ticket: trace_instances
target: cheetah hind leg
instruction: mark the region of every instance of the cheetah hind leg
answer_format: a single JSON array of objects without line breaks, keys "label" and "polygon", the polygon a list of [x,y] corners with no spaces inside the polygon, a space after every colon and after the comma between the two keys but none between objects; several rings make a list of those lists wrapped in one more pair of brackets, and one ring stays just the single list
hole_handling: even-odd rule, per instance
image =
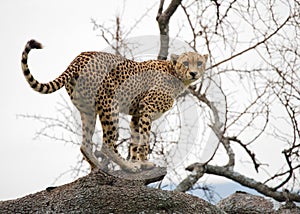
[{"label": "cheetah hind leg", "polygon": [[84,114],[86,113],[81,113],[82,127],[82,144],[80,148],[81,152],[83,155],[86,161],[90,164],[91,170],[99,169],[104,167],[98,160],[93,152],[93,148],[92,137],[94,133],[95,128],[96,118],[94,115]]}]

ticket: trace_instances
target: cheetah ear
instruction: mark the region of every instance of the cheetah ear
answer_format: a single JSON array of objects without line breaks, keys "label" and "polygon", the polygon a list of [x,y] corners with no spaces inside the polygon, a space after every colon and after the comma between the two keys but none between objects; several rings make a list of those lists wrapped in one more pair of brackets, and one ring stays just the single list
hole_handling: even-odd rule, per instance
[{"label": "cheetah ear", "polygon": [[177,61],[179,57],[179,55],[173,54],[172,53],[170,57],[173,64],[176,65]]},{"label": "cheetah ear", "polygon": [[206,62],[208,58],[208,54],[206,54],[202,56],[206,59],[205,60]]}]

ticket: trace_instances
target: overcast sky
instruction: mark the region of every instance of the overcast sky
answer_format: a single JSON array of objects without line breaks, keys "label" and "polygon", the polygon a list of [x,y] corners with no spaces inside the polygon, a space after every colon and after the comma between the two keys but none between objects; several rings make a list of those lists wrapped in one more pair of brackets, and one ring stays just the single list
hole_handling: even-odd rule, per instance
[{"label": "overcast sky", "polygon": [[[34,92],[27,84],[21,70],[21,54],[27,41],[31,39],[36,39],[44,45],[44,49],[32,51],[29,62],[32,73],[40,82],[47,82],[55,78],[64,71],[71,61],[82,51],[103,50],[108,46],[96,35],[100,32],[93,31],[92,18],[98,22],[109,27],[114,25],[114,17],[119,14],[122,18],[122,22],[129,30],[148,8],[155,6],[143,19],[143,23],[133,30],[132,36],[149,35],[159,35],[158,28],[155,19],[159,1],[139,0],[130,0],[126,1],[118,0],[103,1],[97,0],[76,1],[66,0],[61,1],[57,0],[50,1],[34,0],[1,0],[0,5],[0,44],[1,50],[0,54],[2,79],[0,77],[0,90],[2,101],[1,114],[0,169],[0,200],[12,199],[42,190],[52,185],[54,180],[62,173],[70,169],[80,153],[78,146],[67,145],[42,138],[33,140],[35,134],[41,124],[36,121],[17,117],[18,114],[39,115],[53,117],[57,116],[57,102],[61,101],[61,96],[68,97],[64,89],[49,95],[44,95]],[[65,176],[54,185],[57,185],[71,181],[71,177]],[[171,20],[174,27],[178,26],[180,21],[175,18]],[[268,154],[263,155],[268,158]]]},{"label": "overcast sky", "polygon": [[[20,59],[23,48],[28,40],[35,39],[43,43],[45,49],[32,52],[30,56],[30,66],[33,73],[38,80],[46,82],[55,78],[63,72],[76,55],[83,51],[96,50],[103,50],[107,45],[97,36],[98,32],[93,31],[92,18],[96,19],[99,23],[105,23],[108,27],[113,25],[115,15],[121,15],[126,26],[131,26],[143,13],[147,8],[151,8],[155,2],[143,0],[127,0],[125,9],[122,0],[101,1],[97,0],[77,1],[66,0],[62,1],[20,0],[2,0],[0,4],[0,25],[1,69],[2,77],[0,81],[2,103],[1,114],[0,168],[1,172],[0,181],[0,200],[15,198],[44,189],[52,183],[58,175],[70,169],[79,153],[78,147],[51,141],[44,138],[33,140],[34,134],[40,125],[37,121],[20,118],[17,118],[17,114],[30,114],[55,116],[57,102],[61,100],[61,95],[66,96],[65,89],[50,95],[42,95],[33,91],[26,82],[21,71]],[[143,24],[134,32],[134,36],[149,34],[158,34],[157,24],[154,18],[157,10],[153,10],[143,19]],[[70,178],[60,179],[61,183],[68,182]]]}]

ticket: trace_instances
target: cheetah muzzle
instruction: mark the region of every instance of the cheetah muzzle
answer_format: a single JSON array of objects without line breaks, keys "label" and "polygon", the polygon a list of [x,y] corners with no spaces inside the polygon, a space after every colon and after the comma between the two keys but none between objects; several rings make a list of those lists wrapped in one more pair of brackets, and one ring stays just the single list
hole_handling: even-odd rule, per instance
[{"label": "cheetah muzzle", "polygon": [[[27,62],[29,52],[33,49],[41,49],[42,45],[34,40],[32,40],[27,43],[23,52],[21,61],[23,73],[28,83],[34,90],[43,94],[48,94],[56,91],[63,87],[65,87],[72,102],[80,112],[82,123],[82,143],[80,149],[85,159],[90,165],[92,170],[105,167],[98,157],[101,156],[111,159],[124,170],[132,172],[136,172],[144,169],[150,169],[154,167],[153,163],[148,161],[149,147],[149,139],[152,122],[172,107],[175,98],[179,95],[192,83],[199,79],[203,74],[208,56],[190,52],[184,53],[180,55],[171,55],[171,61],[152,60],[140,62],[129,60],[123,57],[103,52],[84,52],[78,55],[61,75],[51,82],[45,83],[40,83],[32,76]],[[131,136],[129,148],[129,161],[123,159],[118,153],[116,144],[118,137],[119,113],[125,113],[132,116],[130,124]],[[94,132],[97,117],[99,117],[103,131],[103,143],[102,150],[97,153],[93,147],[92,138]]]}]

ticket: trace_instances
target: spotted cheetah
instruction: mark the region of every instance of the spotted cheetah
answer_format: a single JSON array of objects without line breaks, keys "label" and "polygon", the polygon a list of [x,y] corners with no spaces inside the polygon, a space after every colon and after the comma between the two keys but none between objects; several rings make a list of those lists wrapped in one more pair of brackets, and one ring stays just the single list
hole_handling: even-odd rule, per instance
[{"label": "spotted cheetah", "polygon": [[[72,102],[80,112],[82,123],[82,144],[80,149],[85,159],[90,165],[92,170],[103,167],[101,163],[96,156],[93,148],[92,137],[94,133],[97,114],[99,117],[103,131],[103,144],[102,149],[107,156],[112,158],[122,169],[133,172],[154,167],[154,164],[148,161],[149,143],[149,137],[152,122],[172,107],[175,98],[180,94],[192,83],[199,79],[203,74],[208,56],[190,52],[184,53],[180,56],[176,55],[171,55],[171,61],[152,60],[140,62],[129,60],[123,57],[103,52],[83,52],[76,57],[62,74],[54,80],[48,83],[40,83],[33,77],[29,69],[27,61],[29,52],[33,49],[41,49],[42,45],[38,42],[34,40],[30,40],[26,45],[22,55],[21,63],[24,76],[32,89],[43,94],[48,94],[56,91],[65,86],[67,92],[70,97]],[[129,148],[130,161],[123,160],[118,153],[116,144],[118,137],[119,112],[128,114],[132,116],[130,124],[131,138]]]}]

